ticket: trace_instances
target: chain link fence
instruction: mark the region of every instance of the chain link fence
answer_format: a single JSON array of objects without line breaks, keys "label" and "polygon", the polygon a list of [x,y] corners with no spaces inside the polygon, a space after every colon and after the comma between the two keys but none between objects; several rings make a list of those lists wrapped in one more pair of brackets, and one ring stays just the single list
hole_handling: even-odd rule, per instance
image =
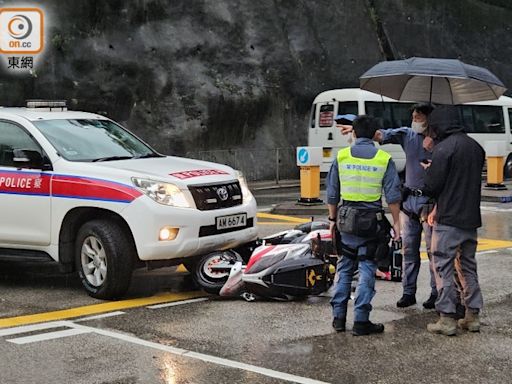
[{"label": "chain link fence", "polygon": [[214,162],[228,165],[235,169],[242,171],[247,181],[275,181],[277,185],[280,180],[291,179],[299,179],[299,169],[296,164],[296,148],[275,148],[273,149],[239,149],[187,152],[185,156],[190,158]]}]

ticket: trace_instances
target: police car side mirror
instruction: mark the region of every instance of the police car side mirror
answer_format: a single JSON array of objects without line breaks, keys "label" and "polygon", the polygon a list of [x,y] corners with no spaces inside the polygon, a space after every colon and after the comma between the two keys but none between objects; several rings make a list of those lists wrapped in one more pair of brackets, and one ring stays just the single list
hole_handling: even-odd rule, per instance
[{"label": "police car side mirror", "polygon": [[13,162],[14,166],[21,168],[28,168],[41,169],[45,168],[45,164],[43,157],[39,151],[26,149],[13,149]]}]

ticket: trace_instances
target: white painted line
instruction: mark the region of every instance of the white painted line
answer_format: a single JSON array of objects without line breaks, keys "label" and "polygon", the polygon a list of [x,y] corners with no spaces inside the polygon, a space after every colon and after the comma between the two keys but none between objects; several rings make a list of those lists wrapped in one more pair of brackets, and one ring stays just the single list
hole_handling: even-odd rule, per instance
[{"label": "white painted line", "polygon": [[76,322],[86,321],[93,320],[101,319],[111,317],[125,314],[125,312],[119,311],[114,311],[116,312],[112,312],[98,315],[81,318],[74,320]]},{"label": "white painted line", "polygon": [[480,255],[491,254],[499,253],[498,252],[497,250],[488,250],[486,251],[481,251],[476,253],[476,255]]},{"label": "white painted line", "polygon": [[[498,250],[489,250],[487,251],[480,251],[475,253],[476,257],[477,256],[488,254],[491,254],[498,253]],[[422,258],[421,263],[425,263],[429,262],[429,259],[423,259]]]},{"label": "white painted line", "polygon": [[197,299],[182,300],[182,301],[160,304],[148,306],[145,308],[153,309],[157,309],[181,305],[198,302],[205,301],[209,300],[207,299],[209,298],[195,298]]},{"label": "white painted line", "polygon": [[21,326],[0,330],[0,337],[13,335],[18,334],[31,332],[59,327],[68,326],[60,321],[55,322],[51,322],[36,324],[31,325]]},{"label": "white painted line", "polygon": [[503,213],[512,212],[512,208],[506,208],[491,206],[485,206],[487,207],[481,206],[481,210],[485,212],[494,212]]},{"label": "white painted line", "polygon": [[90,333],[90,330],[72,328],[74,329],[69,329],[58,331],[45,333],[29,336],[12,339],[6,340],[12,343],[22,345],[20,344],[25,344],[43,341],[55,339],[72,336],[85,333]]},{"label": "white painted line", "polygon": [[239,369],[252,372],[266,376],[301,384],[326,384],[328,383],[308,378],[294,375],[248,364],[214,356],[195,352],[179,348],[164,345],[148,341],[132,336],[92,327],[85,326],[71,322],[67,322],[69,327],[71,327],[113,338],[134,344],[170,353],[184,357],[186,357],[231,368]]}]

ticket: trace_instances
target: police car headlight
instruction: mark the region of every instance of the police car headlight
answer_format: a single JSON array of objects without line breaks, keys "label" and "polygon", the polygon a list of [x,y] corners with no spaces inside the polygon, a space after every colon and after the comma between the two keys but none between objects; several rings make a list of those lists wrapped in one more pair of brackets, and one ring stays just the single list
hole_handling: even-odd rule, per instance
[{"label": "police car headlight", "polygon": [[246,203],[250,202],[253,198],[253,196],[249,189],[243,173],[239,171],[236,171],[237,178],[239,182],[240,185],[243,198],[243,202]]},{"label": "police car headlight", "polygon": [[173,184],[138,178],[132,178],[133,183],[140,191],[158,203],[166,205],[185,208],[189,208],[190,205],[182,191],[177,186]]}]

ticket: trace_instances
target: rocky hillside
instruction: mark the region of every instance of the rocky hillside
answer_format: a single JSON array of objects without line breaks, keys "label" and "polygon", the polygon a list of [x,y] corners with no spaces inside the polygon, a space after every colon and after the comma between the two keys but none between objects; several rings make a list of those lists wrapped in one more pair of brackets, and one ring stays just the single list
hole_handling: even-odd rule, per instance
[{"label": "rocky hillside", "polygon": [[[512,84],[512,76],[507,69],[512,54],[509,40],[512,9],[507,0],[457,0],[445,1],[387,0],[296,0],[167,0],[81,0],[67,2],[52,0],[39,3],[47,16],[46,49],[33,76],[14,76],[4,69],[0,75],[0,105],[20,105],[27,98],[63,98],[69,100],[73,109],[102,112],[126,125],[163,153],[178,154],[203,150],[292,148],[306,143],[306,122],[313,97],[323,90],[358,85],[358,75],[380,60],[418,56],[460,58],[468,63],[485,66],[493,71],[507,84]],[[267,156],[257,156],[250,160],[266,168]]]}]

